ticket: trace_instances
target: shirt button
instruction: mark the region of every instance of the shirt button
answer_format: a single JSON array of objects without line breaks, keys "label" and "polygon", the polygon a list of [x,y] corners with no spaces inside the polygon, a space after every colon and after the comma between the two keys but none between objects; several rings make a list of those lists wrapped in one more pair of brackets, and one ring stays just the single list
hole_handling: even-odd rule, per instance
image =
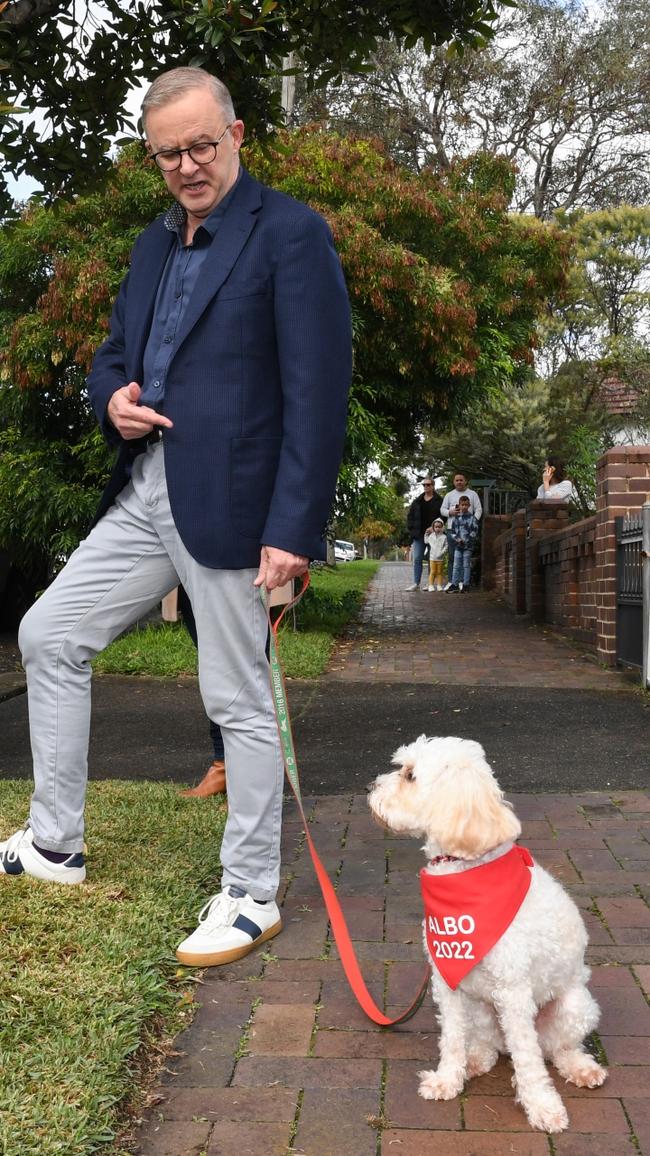
[{"label": "shirt button", "polygon": [[160,380],[154,380],[152,383],[153,388],[160,388],[161,384]]},{"label": "shirt button", "polygon": [[178,299],[182,296],[182,293],[179,291],[175,293],[175,298]]},{"label": "shirt button", "polygon": [[172,342],[173,338],[170,336],[165,336],[163,339],[163,343],[168,344]]}]

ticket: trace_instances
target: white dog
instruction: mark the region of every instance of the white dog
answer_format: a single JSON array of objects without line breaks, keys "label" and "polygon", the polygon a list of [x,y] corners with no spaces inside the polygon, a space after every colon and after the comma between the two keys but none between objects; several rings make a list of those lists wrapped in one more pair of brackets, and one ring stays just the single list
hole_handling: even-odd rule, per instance
[{"label": "white dog", "polygon": [[[424,940],[432,972],[432,992],[440,1011],[440,1058],[437,1070],[420,1072],[419,1094],[426,1099],[449,1100],[460,1093],[467,1078],[489,1072],[501,1052],[509,1052],[514,1068],[513,1086],[531,1125],[549,1133],[566,1129],[569,1117],[543,1061],[548,1057],[564,1079],[582,1087],[600,1087],[608,1074],[583,1047],[583,1039],[598,1024],[599,1008],[585,986],[590,974],[583,960],[588,938],[578,908],[556,880],[514,844],[522,828],[497,783],[479,743],[454,737],[430,738],[422,735],[412,744],[398,748],[392,760],[400,769],[378,777],[371,789],[369,803],[374,815],[393,831],[424,838],[428,863],[420,875],[425,903]],[[501,930],[491,922],[502,910],[506,912]],[[456,915],[446,903],[450,894],[457,899]]]}]

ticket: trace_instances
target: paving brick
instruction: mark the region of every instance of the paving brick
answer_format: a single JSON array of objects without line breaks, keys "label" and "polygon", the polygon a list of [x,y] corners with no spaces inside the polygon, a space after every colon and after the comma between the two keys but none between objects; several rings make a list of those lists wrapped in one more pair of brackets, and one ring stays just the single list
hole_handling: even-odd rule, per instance
[{"label": "paving brick", "polygon": [[400,1129],[388,1128],[382,1135],[381,1152],[383,1156],[398,1152],[400,1156],[423,1156],[430,1153],[436,1156],[549,1156],[550,1151],[547,1139],[544,1135],[508,1132],[451,1132],[422,1129]]},{"label": "paving brick", "polygon": [[219,1120],[270,1122],[282,1121],[291,1123],[295,1117],[298,1093],[293,1089],[277,1088],[222,1088],[202,1087],[184,1088],[164,1087],[153,1092],[156,1099],[160,1096],[153,1113],[165,1121],[205,1119],[212,1122]]},{"label": "paving brick", "polygon": [[255,1012],[249,1036],[248,1051],[254,1055],[307,1056],[315,1021],[316,1013],[313,1005],[262,1004]]},{"label": "paving brick", "polygon": [[[341,1156],[344,1152],[356,1156],[375,1156],[377,1144],[376,1127],[372,1126],[380,1107],[379,1087],[374,1091],[359,1089],[334,1090],[327,1088],[307,1088],[304,1094],[297,1131],[293,1146],[294,1151],[304,1153],[308,1156]],[[261,1150],[254,1156],[261,1156]]]},{"label": "paving brick", "polygon": [[616,1036],[602,1034],[599,1030],[599,1036],[609,1064],[629,1064],[650,1065],[650,1036]]},{"label": "paving brick", "polygon": [[418,1071],[436,1067],[436,1061],[432,1058],[431,1062],[423,1064],[419,1061],[397,1060],[388,1060],[385,1087],[385,1113],[389,1127],[425,1127],[431,1129],[449,1129],[461,1127],[461,1097],[451,1101],[427,1101],[418,1095]]},{"label": "paving brick", "polygon": [[284,1123],[252,1123],[226,1121],[215,1124],[207,1150],[207,1156],[251,1156],[285,1156],[289,1145],[292,1125]]},{"label": "paving brick", "polygon": [[295,1088],[328,1088],[332,1089],[369,1088],[380,1088],[382,1061],[373,1059],[351,1060],[286,1057],[251,1057],[242,1058],[237,1064],[232,1085],[248,1087],[276,1085]]},{"label": "paving brick", "polygon": [[164,1123],[141,1129],[138,1134],[136,1151],[139,1156],[200,1156],[205,1152],[212,1127],[211,1123],[183,1121]]},{"label": "paving brick", "polygon": [[634,967],[633,970],[640,983],[642,988],[647,996],[650,995],[650,965],[640,965]]},{"label": "paving brick", "polygon": [[599,1002],[601,1009],[601,1019],[598,1030],[605,1035],[650,1036],[650,1008],[646,1002],[641,991],[627,988],[623,991],[617,991],[614,987],[599,992]]},{"label": "paving brick", "polygon": [[556,1156],[638,1156],[638,1150],[631,1135],[625,1136],[599,1135],[591,1133],[583,1135],[568,1132],[552,1137]]},{"label": "paving brick", "polygon": [[650,930],[650,909],[640,898],[630,897],[620,897],[618,898],[604,898],[599,900],[598,905],[603,917],[610,928],[620,927],[629,928],[644,928]]},{"label": "paving brick", "polygon": [[314,1055],[325,1058],[385,1058],[414,1059],[431,1066],[437,1053],[435,1036],[428,1033],[396,1029],[379,1032],[335,1030],[317,1031]]}]

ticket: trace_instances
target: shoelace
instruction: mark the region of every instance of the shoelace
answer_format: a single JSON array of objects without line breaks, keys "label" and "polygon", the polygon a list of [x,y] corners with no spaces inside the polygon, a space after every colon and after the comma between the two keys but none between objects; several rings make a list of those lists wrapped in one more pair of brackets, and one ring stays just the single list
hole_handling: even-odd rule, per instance
[{"label": "shoelace", "polygon": [[206,930],[215,930],[231,926],[237,914],[238,908],[237,901],[224,891],[211,897],[200,911],[199,916],[199,923],[205,925]]},{"label": "shoelace", "polygon": [[30,829],[28,823],[25,826],[14,833],[5,844],[4,849],[1,856],[9,863],[15,862],[19,856],[19,849],[21,844],[25,838],[26,834]]}]

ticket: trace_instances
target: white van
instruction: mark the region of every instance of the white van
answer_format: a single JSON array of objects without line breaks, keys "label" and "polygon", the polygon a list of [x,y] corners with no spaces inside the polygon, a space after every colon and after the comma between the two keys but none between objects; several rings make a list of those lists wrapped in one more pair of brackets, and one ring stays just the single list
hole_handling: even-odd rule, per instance
[{"label": "white van", "polygon": [[334,556],[336,561],[350,561],[355,559],[356,555],[355,547],[353,543],[341,540],[335,540],[334,547]]}]

